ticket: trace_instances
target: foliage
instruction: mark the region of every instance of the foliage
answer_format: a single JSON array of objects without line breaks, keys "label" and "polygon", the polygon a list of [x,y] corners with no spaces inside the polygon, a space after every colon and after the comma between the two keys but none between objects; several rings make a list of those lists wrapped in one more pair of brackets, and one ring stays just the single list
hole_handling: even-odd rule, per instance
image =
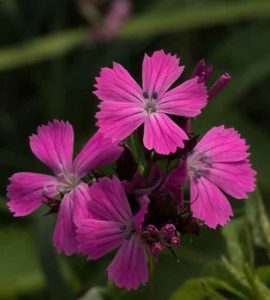
[{"label": "foliage", "polygon": [[[203,277],[196,279],[192,279],[183,284],[170,299],[172,300],[183,299],[187,299],[204,300],[208,296],[215,300],[232,299],[238,299],[249,300],[258,299],[265,300],[270,298],[269,278],[269,265],[264,265],[259,267],[254,262],[255,246],[263,247],[268,253],[268,240],[270,233],[270,229],[268,226],[270,220],[258,190],[249,197],[253,200],[253,207],[248,201],[246,207],[246,214],[232,221],[228,226],[223,229],[223,233],[226,243],[228,258],[224,257],[215,263],[215,268],[210,268],[207,272],[207,277]],[[258,228],[254,236],[254,228]]]}]

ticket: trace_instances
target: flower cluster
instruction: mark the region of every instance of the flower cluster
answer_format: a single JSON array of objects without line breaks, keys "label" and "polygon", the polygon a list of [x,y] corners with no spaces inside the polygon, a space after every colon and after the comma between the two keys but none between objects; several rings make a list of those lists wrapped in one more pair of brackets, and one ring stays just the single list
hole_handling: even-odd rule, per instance
[{"label": "flower cluster", "polygon": [[[56,249],[68,255],[76,253],[85,254],[90,261],[98,259],[115,249],[119,249],[108,268],[108,277],[113,280],[118,287],[123,287],[129,290],[135,289],[148,281],[150,261],[156,261],[160,252],[166,249],[176,255],[175,249],[181,244],[182,235],[199,235],[200,227],[204,225],[214,229],[219,225],[225,225],[233,215],[232,208],[224,193],[238,199],[247,198],[247,194],[255,189],[255,173],[250,164],[247,144],[233,128],[226,129],[223,125],[211,129],[201,138],[191,133],[190,119],[199,115],[210,99],[220,92],[230,79],[228,74],[223,75],[208,89],[207,82],[213,70],[212,66],[207,66],[203,60],[198,63],[190,79],[179,85],[171,87],[184,70],[176,56],[157,50],[152,56],[145,55],[143,62],[142,79],[142,86],[138,85],[128,72],[120,64],[114,63],[112,68],[103,68],[96,81],[94,94],[100,99],[99,111],[96,115],[98,130],[73,160],[74,134],[72,126],[67,122],[55,120],[38,128],[37,134],[30,136],[30,146],[33,153],[37,158],[51,169],[53,175],[25,172],[17,173],[11,176],[7,191],[9,209],[16,216],[26,216],[45,204],[57,217],[53,239]],[[113,177],[106,176],[102,167],[114,163]]]}]

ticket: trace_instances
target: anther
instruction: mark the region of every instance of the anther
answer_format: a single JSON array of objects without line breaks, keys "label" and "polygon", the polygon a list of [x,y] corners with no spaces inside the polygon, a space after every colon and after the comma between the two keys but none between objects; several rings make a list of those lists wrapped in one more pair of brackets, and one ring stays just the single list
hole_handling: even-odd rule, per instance
[{"label": "anther", "polygon": [[148,99],[149,97],[147,92],[145,90],[143,93],[143,98]]},{"label": "anther", "polygon": [[152,99],[155,100],[157,100],[158,96],[158,93],[155,91],[153,91],[152,95]]},{"label": "anther", "polygon": [[119,228],[121,231],[125,231],[127,228],[127,226],[123,224],[119,226]]}]

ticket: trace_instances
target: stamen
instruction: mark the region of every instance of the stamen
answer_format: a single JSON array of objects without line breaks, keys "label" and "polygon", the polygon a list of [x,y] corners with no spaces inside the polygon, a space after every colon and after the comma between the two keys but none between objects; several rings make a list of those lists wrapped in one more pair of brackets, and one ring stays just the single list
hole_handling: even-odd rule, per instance
[{"label": "stamen", "polygon": [[129,240],[131,238],[132,234],[133,233],[129,232],[125,235],[125,240]]},{"label": "stamen", "polygon": [[155,90],[152,94],[152,99],[157,100],[158,96],[158,94]]},{"label": "stamen", "polygon": [[148,99],[149,97],[147,92],[145,90],[143,93],[143,98]]},{"label": "stamen", "polygon": [[74,174],[72,173],[63,172],[57,175],[57,176],[60,182],[60,183],[58,186],[59,192],[63,193],[64,194],[71,191],[72,190],[77,186],[80,180],[80,178]]},{"label": "stamen", "polygon": [[150,114],[156,112],[156,104],[152,101],[154,100],[147,100],[144,107],[147,113]]},{"label": "stamen", "polygon": [[197,151],[193,151],[193,153],[192,154],[188,156],[188,160],[187,164],[188,170],[190,174],[194,179],[198,179],[205,175],[209,173],[211,168],[212,168],[212,162],[209,157]]},{"label": "stamen", "polygon": [[199,169],[192,168],[193,170],[193,174],[196,179],[197,177],[197,179],[202,177],[205,173],[203,170]]},{"label": "stamen", "polygon": [[143,93],[144,103],[144,107],[145,111],[149,114],[156,112],[156,101],[158,97],[158,96],[157,92],[154,91],[151,96],[151,98],[149,98],[149,94],[145,91]]},{"label": "stamen", "polygon": [[127,226],[123,224],[122,223],[119,227],[120,230],[122,231],[126,231],[127,230]]}]

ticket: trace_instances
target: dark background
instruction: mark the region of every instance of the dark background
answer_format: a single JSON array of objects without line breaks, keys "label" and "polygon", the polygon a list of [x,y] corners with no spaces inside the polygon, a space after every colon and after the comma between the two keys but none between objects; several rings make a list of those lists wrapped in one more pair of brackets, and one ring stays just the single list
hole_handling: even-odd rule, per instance
[{"label": "dark background", "polygon": [[[106,16],[112,1],[68,0],[0,0],[0,199],[0,299],[75,299],[94,285],[106,286],[105,268],[110,258],[93,263],[76,256],[69,258],[57,256],[51,242],[53,217],[41,217],[43,212],[21,219],[12,218],[6,207],[5,191],[9,176],[18,171],[47,171],[30,152],[27,137],[36,131],[37,126],[54,118],[68,120],[74,125],[76,136],[76,148],[80,146],[94,130],[95,120],[94,116],[98,102],[92,93],[94,80],[102,66],[110,66],[114,60],[124,65],[139,82],[141,81],[141,64],[144,53],[160,49],[178,54],[186,68],[182,79],[189,77],[197,61],[202,58],[215,67],[212,82],[222,73],[229,72],[232,77],[231,83],[204,111],[192,124],[193,131],[202,133],[213,126],[223,124],[236,127],[251,146],[251,159],[258,173],[258,183],[266,200],[270,195],[270,159],[270,95],[270,1],[254,0],[215,0],[152,0],[131,2],[132,12],[116,34],[110,33],[110,28],[105,28]],[[149,285],[135,293],[123,295],[123,299],[166,299],[188,278],[202,274],[209,263],[225,253],[224,245],[219,230],[212,232],[204,230],[200,238],[184,239],[179,253],[181,261],[179,265],[169,253],[162,254]],[[110,293],[120,300],[122,293],[109,286]],[[242,204],[237,202],[235,216],[242,215]],[[105,30],[106,36],[99,33]]]}]

